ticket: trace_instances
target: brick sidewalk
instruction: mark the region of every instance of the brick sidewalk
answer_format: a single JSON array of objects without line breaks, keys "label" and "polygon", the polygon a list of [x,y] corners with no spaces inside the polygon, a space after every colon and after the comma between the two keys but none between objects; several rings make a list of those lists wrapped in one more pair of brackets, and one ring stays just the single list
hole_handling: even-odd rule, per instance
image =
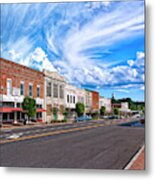
[{"label": "brick sidewalk", "polygon": [[145,168],[145,162],[144,161],[145,157],[145,153],[144,148],[142,151],[134,162],[129,169],[132,170],[144,170]]},{"label": "brick sidewalk", "polygon": [[128,164],[124,169],[127,170],[145,170],[145,146],[143,146],[134,156]]}]

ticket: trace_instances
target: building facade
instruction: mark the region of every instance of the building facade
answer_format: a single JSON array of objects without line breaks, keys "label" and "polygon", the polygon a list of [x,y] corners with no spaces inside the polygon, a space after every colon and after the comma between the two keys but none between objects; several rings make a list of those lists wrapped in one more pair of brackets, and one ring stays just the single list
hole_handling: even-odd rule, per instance
[{"label": "building facade", "polygon": [[86,89],[85,92],[85,113],[88,115],[90,115],[92,110],[92,92]]},{"label": "building facade", "polygon": [[37,108],[37,113],[35,118],[40,119],[38,120],[43,120],[43,114],[42,114],[45,110],[43,109],[44,99],[44,78],[43,73],[38,71],[19,64],[0,58],[0,94],[1,102],[0,113],[4,122],[20,121],[24,119],[25,118],[25,114],[22,109],[22,104],[24,97],[29,96],[35,99],[36,100]]},{"label": "building facade", "polygon": [[78,102],[77,93],[76,94],[77,88],[75,86],[68,84],[66,84],[65,89],[65,106],[66,110],[68,113],[68,117],[71,118],[75,116],[76,114],[75,110],[76,108],[76,103]]},{"label": "building facade", "polygon": [[112,109],[111,103],[111,99],[109,98],[101,97],[100,95],[99,104],[99,108],[100,110],[103,105],[105,108],[105,112],[107,113],[111,113]]},{"label": "building facade", "polygon": [[99,110],[99,93],[96,91],[91,91],[92,93],[92,112],[98,112]]},{"label": "building facade", "polygon": [[66,82],[64,77],[60,75],[56,72],[52,72],[45,70],[43,70],[44,76],[45,86],[44,93],[45,91],[44,98],[44,107],[46,110],[46,112],[44,114],[44,118],[46,122],[50,122],[53,120],[61,120],[64,118],[63,114],[65,110],[65,90]]},{"label": "building facade", "polygon": [[85,106],[85,90],[84,89],[76,88],[77,102],[83,103]]}]

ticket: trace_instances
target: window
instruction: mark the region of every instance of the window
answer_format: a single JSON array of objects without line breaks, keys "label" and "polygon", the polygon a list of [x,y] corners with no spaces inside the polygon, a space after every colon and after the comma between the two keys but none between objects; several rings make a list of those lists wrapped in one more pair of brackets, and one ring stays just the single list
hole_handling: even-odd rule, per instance
[{"label": "window", "polygon": [[12,80],[11,79],[7,79],[7,94],[10,95],[12,94]]},{"label": "window", "polygon": [[24,83],[20,83],[20,95],[24,95]]},{"label": "window", "polygon": [[70,95],[70,103],[72,103],[72,95]]},{"label": "window", "polygon": [[29,84],[29,96],[32,96],[32,93],[33,89],[32,84]]},{"label": "window", "polygon": [[37,97],[40,97],[40,86],[37,86]]},{"label": "window", "polygon": [[67,101],[69,104],[69,95],[67,95]]},{"label": "window", "polygon": [[51,82],[47,82],[46,91],[47,96],[50,97],[51,97]]},{"label": "window", "polygon": [[73,102],[75,105],[75,96],[73,96]]},{"label": "window", "polygon": [[53,96],[54,98],[58,98],[58,86],[59,85],[55,84],[53,86],[54,90],[53,91]]},{"label": "window", "polygon": [[64,97],[64,88],[61,84],[60,86],[60,98],[63,99]]}]

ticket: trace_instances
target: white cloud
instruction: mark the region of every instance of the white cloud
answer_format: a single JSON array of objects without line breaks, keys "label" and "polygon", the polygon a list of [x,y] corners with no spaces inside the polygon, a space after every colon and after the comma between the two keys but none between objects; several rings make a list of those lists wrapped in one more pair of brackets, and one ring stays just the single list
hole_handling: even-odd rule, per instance
[{"label": "white cloud", "polygon": [[141,86],[140,90],[145,90],[145,86]]},{"label": "white cloud", "polygon": [[132,67],[134,65],[134,61],[132,60],[128,60],[127,63],[130,64],[128,65]]},{"label": "white cloud", "polygon": [[117,89],[116,91],[120,92],[129,93],[131,91],[124,89]]}]

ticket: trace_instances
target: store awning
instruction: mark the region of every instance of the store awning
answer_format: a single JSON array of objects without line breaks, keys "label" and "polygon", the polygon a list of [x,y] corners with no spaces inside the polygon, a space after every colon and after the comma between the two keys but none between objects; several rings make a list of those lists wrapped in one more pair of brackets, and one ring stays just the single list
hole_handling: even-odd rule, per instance
[{"label": "store awning", "polygon": [[37,110],[35,111],[40,112],[46,112],[46,110],[42,108],[37,108]]},{"label": "store awning", "polygon": [[[25,111],[21,108],[5,107],[1,107],[0,109],[0,113],[5,113],[18,112],[23,112]],[[46,112],[46,110],[42,108],[37,108],[36,112]]]},{"label": "store awning", "polygon": [[0,110],[1,113],[9,113],[17,111],[22,111],[22,109],[21,108],[17,108],[7,107],[1,107]]}]

